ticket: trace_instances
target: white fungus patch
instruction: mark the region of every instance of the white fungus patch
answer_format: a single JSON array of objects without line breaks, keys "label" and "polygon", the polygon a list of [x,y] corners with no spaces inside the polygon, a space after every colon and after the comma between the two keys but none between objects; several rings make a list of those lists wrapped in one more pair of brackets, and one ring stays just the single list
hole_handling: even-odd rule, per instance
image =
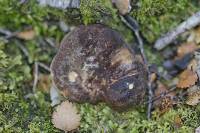
[{"label": "white fungus patch", "polygon": [[130,90],[134,88],[135,84],[134,86],[134,83],[127,83],[128,89],[130,89]]}]

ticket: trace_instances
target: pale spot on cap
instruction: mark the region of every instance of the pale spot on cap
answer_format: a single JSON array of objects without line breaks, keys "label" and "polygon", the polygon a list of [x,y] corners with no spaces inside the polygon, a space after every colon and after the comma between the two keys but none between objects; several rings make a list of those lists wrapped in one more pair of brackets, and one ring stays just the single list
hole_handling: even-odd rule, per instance
[{"label": "pale spot on cap", "polygon": [[77,79],[78,75],[76,72],[72,71],[68,73],[68,80],[71,82],[76,82],[76,77]]}]

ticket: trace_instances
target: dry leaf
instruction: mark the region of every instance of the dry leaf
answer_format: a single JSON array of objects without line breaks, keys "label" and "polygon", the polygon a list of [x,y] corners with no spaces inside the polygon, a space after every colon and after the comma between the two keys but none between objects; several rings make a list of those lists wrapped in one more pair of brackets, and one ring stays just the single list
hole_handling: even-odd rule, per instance
[{"label": "dry leaf", "polygon": [[196,85],[191,87],[187,90],[188,92],[188,96],[186,102],[186,104],[194,106],[198,104],[200,101],[200,87],[199,87]]},{"label": "dry leaf", "polygon": [[118,9],[121,14],[124,15],[130,12],[131,8],[130,1],[132,0],[112,0],[112,1]]},{"label": "dry leaf", "polygon": [[177,57],[180,58],[181,58],[185,55],[189,53],[191,53],[198,49],[198,46],[193,42],[188,42],[186,43],[185,43],[178,47],[177,52]]},{"label": "dry leaf", "polygon": [[173,102],[171,98],[170,97],[166,97],[161,100],[161,105],[159,109],[160,109],[160,114],[162,114],[168,111],[169,111],[170,107],[171,109],[173,105]]},{"label": "dry leaf", "polygon": [[179,81],[177,85],[178,88],[187,88],[195,84],[198,78],[197,74],[194,72],[190,70],[187,69],[185,70],[181,73],[179,77]]},{"label": "dry leaf", "polygon": [[49,92],[50,86],[51,88],[51,80],[49,75],[41,74],[39,75],[38,88],[45,92]]},{"label": "dry leaf", "polygon": [[156,81],[157,77],[156,73],[152,73],[150,77],[150,81],[151,83],[155,81]]},{"label": "dry leaf", "polygon": [[28,30],[27,30],[20,32],[17,33],[16,36],[21,39],[28,40],[32,40],[35,36],[35,31],[31,29],[30,29]]},{"label": "dry leaf", "polygon": [[64,101],[66,102],[60,103],[62,104],[56,107],[56,111],[53,112],[52,118],[52,122],[56,128],[66,131],[70,131],[76,129],[80,124],[80,120],[81,120],[80,116],[77,112],[77,110],[75,106],[71,103],[68,101]]},{"label": "dry leaf", "polygon": [[200,43],[200,26],[195,29],[193,30],[192,31],[190,35],[187,40],[188,41],[192,41],[198,44]]},{"label": "dry leaf", "polygon": [[190,60],[192,61],[188,64],[187,69],[192,70],[194,72],[196,72],[197,68],[197,64],[198,65],[196,60],[194,59],[192,60]]},{"label": "dry leaf", "polygon": [[[162,83],[158,81],[157,83],[158,85],[157,89],[155,91],[155,95],[156,97],[161,95],[161,94],[165,93],[169,91],[168,87],[163,84]],[[170,92],[170,93],[165,96],[168,96],[172,98],[176,95],[175,92]]]},{"label": "dry leaf", "polygon": [[[154,105],[159,108],[159,113],[162,114],[169,110],[173,105],[175,102],[173,101],[173,97],[174,98],[176,94],[173,92],[170,93],[165,96],[154,102]],[[158,97],[163,94],[169,91],[169,89],[167,89],[167,87],[160,82],[158,82],[158,86],[155,92],[155,96]]]}]

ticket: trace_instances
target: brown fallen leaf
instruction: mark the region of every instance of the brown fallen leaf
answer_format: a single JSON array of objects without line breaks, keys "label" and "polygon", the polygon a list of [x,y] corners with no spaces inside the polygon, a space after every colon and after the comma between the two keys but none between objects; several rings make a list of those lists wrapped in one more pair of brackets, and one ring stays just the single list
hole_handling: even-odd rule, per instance
[{"label": "brown fallen leaf", "polygon": [[28,30],[27,30],[20,32],[17,33],[16,36],[21,39],[28,40],[32,40],[35,36],[36,35],[34,30],[30,29]]},{"label": "brown fallen leaf", "polygon": [[49,92],[49,90],[51,86],[51,80],[50,76],[46,74],[47,75],[43,74],[40,74],[39,76],[38,87],[39,89],[45,92]]},{"label": "brown fallen leaf", "polygon": [[199,87],[196,85],[195,85],[191,87],[187,90],[188,92],[188,96],[187,97],[186,104],[193,106],[197,105],[200,101],[200,87]]},{"label": "brown fallen leaf", "polygon": [[56,109],[53,113],[52,118],[52,122],[56,128],[63,130],[66,132],[69,131],[71,131],[78,128],[79,127],[81,118],[77,111],[76,107],[71,103],[68,101],[66,101],[60,104],[60,105],[56,107]]},{"label": "brown fallen leaf", "polygon": [[177,50],[177,57],[180,58],[181,58],[185,55],[189,53],[191,53],[198,49],[198,45],[197,47],[196,43],[192,42],[188,42],[186,43],[185,43],[179,46]]},{"label": "brown fallen leaf", "polygon": [[198,44],[200,43],[200,26],[197,27],[197,28],[191,31],[190,35],[187,40],[188,41],[192,41]]},{"label": "brown fallen leaf", "polygon": [[177,85],[178,88],[187,88],[195,84],[198,79],[198,77],[196,73],[188,69],[185,70],[181,73],[179,77],[179,81]]},{"label": "brown fallen leaf", "polygon": [[[154,103],[155,107],[159,108],[159,113],[160,115],[168,111],[175,103],[175,101],[173,101],[173,97],[174,98],[176,94],[175,92],[172,92],[168,94],[163,97],[160,98],[160,100],[156,100]],[[169,91],[169,89],[165,85],[158,81],[157,84],[158,82],[158,86],[156,90],[155,91],[155,97],[158,97],[163,94]]]},{"label": "brown fallen leaf", "polygon": [[[158,85],[157,89],[155,91],[155,97],[157,97],[161,95],[163,93],[165,93],[169,91],[168,87],[166,86],[162,83],[158,81],[157,83]],[[170,93],[165,96],[173,97],[172,98],[176,95],[175,92],[170,92]]]},{"label": "brown fallen leaf", "polygon": [[160,115],[161,115],[170,110],[171,107],[172,109],[173,105],[173,100],[168,96],[165,97],[161,99],[161,104],[159,108],[159,110],[160,112],[159,111]]},{"label": "brown fallen leaf", "polygon": [[151,83],[155,81],[156,81],[157,77],[156,73],[152,73],[150,77],[150,81]]},{"label": "brown fallen leaf", "polygon": [[198,65],[196,60],[194,59],[192,59],[189,64],[188,63],[187,69],[192,70],[194,72],[196,72]]}]

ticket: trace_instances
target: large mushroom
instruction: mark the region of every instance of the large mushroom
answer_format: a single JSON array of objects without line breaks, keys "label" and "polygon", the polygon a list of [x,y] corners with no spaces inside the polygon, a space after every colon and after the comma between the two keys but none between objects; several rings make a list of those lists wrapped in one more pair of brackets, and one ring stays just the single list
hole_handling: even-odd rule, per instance
[{"label": "large mushroom", "polygon": [[81,103],[86,102],[92,103],[94,104],[98,102],[105,102],[109,105],[115,109],[124,109],[124,108],[141,104],[144,100],[147,87],[147,71],[142,58],[141,55],[136,53],[136,51],[128,47],[128,46],[124,41],[120,34],[112,29],[100,24],[93,24],[95,25],[84,26],[82,25],[76,28],[67,35],[66,35],[62,41],[58,52],[54,58],[51,65],[51,71],[53,78],[54,83],[63,95],[67,97],[72,101]]}]

